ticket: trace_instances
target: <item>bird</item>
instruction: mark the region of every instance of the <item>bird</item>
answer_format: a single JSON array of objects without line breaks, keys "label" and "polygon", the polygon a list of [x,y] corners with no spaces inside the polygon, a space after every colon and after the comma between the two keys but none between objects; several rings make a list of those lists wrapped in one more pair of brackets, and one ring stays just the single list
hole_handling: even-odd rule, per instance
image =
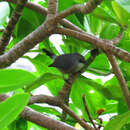
[{"label": "bird", "polygon": [[43,49],[41,50],[47,54],[45,55],[47,55],[53,60],[52,64],[51,64],[47,67],[56,67],[61,73],[66,74],[73,74],[81,70],[81,69],[84,65],[85,63],[85,59],[81,54],[77,53],[62,54],[58,56],[57,56],[51,52],[45,49]]}]

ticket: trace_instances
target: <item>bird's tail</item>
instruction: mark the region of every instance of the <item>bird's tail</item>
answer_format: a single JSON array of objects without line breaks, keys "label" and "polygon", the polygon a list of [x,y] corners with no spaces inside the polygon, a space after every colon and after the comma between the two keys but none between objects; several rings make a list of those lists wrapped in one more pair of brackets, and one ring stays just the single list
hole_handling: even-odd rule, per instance
[{"label": "bird's tail", "polygon": [[42,51],[46,53],[46,55],[53,59],[55,58],[55,54],[45,49],[42,49]]}]

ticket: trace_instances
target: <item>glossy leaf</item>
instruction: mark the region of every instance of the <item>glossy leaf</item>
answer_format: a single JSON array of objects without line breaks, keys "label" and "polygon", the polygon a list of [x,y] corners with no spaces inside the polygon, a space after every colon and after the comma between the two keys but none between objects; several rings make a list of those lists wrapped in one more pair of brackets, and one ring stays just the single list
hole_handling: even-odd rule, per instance
[{"label": "glossy leaf", "polygon": [[60,117],[61,115],[61,113],[59,111],[52,107],[46,107],[33,104],[29,106],[31,107],[31,108],[39,112],[45,113],[48,114],[52,114]]},{"label": "glossy leaf", "polygon": [[27,85],[34,81],[36,78],[33,74],[27,71],[18,69],[3,69],[1,70],[0,71],[0,93],[2,93],[14,90],[18,88],[22,88]]},{"label": "glossy leaf", "polygon": [[[70,0],[66,2],[63,1],[65,0],[59,0],[58,3],[59,7],[58,5],[58,11],[62,11],[70,7],[75,4],[77,4],[72,0]],[[80,22],[75,15],[76,14],[73,14],[69,16],[66,18],[68,20],[77,26],[83,29],[85,28],[80,24]]]},{"label": "glossy leaf", "polygon": [[101,55],[98,55],[94,61],[90,66],[91,67],[97,69],[102,70],[106,71],[104,70],[109,70],[110,65],[109,64],[107,57],[103,54],[99,54]]},{"label": "glossy leaf", "polygon": [[118,35],[120,29],[119,26],[115,25],[117,24],[109,23],[104,24],[104,27],[103,27],[101,32],[100,35],[101,38],[110,40]]},{"label": "glossy leaf", "polygon": [[103,26],[102,25],[102,21],[101,20],[97,18],[92,15],[87,15],[89,27],[91,32],[95,35],[99,35],[100,32]]},{"label": "glossy leaf", "polygon": [[130,1],[128,0],[116,0],[117,3],[121,5],[119,6],[123,6],[121,7],[124,8],[129,14],[130,12]]},{"label": "glossy leaf", "polygon": [[24,118],[20,118],[14,121],[8,126],[8,130],[27,130],[27,120],[23,119]]},{"label": "glossy leaf", "polygon": [[25,91],[28,92],[29,92],[44,84],[49,81],[54,79],[61,78],[63,78],[59,75],[58,75],[51,73],[46,73],[44,74],[39,77],[25,88]]},{"label": "glossy leaf", "polygon": [[86,96],[86,102],[89,108],[91,115],[95,118],[97,116],[96,111],[100,108],[104,108],[105,106],[105,102],[106,104],[104,96],[101,94],[99,92],[89,85],[88,85],[86,80],[85,77],[81,77],[77,79],[73,85],[71,93],[71,97],[73,102],[76,106],[82,110],[85,120],[88,117],[86,111],[85,111],[82,99],[83,94],[87,95]]},{"label": "glossy leaf", "polygon": [[105,89],[111,94],[111,98],[117,100],[122,100],[123,98],[122,92],[120,87],[118,81],[115,76],[110,80],[108,81],[104,84],[104,91]]},{"label": "glossy leaf", "polygon": [[125,113],[117,116],[113,119],[107,123],[107,124],[104,128],[104,130],[120,130],[122,126],[126,124],[128,120],[129,118],[130,120],[130,111],[129,111]]},{"label": "glossy leaf", "polygon": [[29,95],[25,93],[21,94],[18,94],[11,97],[1,103],[0,104],[0,112],[1,110],[0,115],[0,129],[1,129],[9,125],[12,121],[16,119],[17,116],[21,113],[25,106],[26,105],[27,105],[29,97]]},{"label": "glossy leaf", "polygon": [[118,22],[114,16],[113,16],[107,11],[103,8],[101,7],[97,7],[92,13],[93,16],[102,20],[104,20],[108,22],[117,23],[118,25]]},{"label": "glossy leaf", "polygon": [[64,80],[58,79],[54,79],[56,80],[53,80],[49,82],[48,82],[45,84],[53,96],[57,96],[58,93],[62,87],[64,83]]},{"label": "glossy leaf", "polygon": [[112,5],[114,10],[120,23],[120,24],[124,25],[128,23],[128,19],[130,19],[130,14],[117,3],[114,1],[113,0]]},{"label": "glossy leaf", "polygon": [[25,57],[30,60],[35,67],[37,71],[37,73],[40,77],[43,73],[48,73],[52,72],[54,74],[60,74],[60,72],[54,67],[48,67],[48,64],[49,66],[52,62],[52,58],[51,60],[48,56],[44,55],[46,54],[42,55],[44,54],[40,54],[38,55],[34,58],[33,59],[28,57]]}]

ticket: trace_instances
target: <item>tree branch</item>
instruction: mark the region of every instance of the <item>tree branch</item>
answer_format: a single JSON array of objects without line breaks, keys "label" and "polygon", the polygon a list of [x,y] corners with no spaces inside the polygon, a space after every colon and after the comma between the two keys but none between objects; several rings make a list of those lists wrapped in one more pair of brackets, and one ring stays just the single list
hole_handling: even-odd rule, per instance
[{"label": "tree branch", "polygon": [[81,126],[87,130],[93,130],[95,129],[90,126],[83,120],[78,117],[68,106],[62,103],[61,102],[59,106],[67,113],[72,117],[74,118],[74,120],[78,122]]},{"label": "tree branch", "polygon": [[120,69],[117,64],[116,61],[115,57],[108,52],[106,52],[108,58],[112,66],[113,72],[115,73],[116,77],[117,78],[123,93],[125,100],[129,110],[130,110],[130,93],[127,86],[126,87],[126,82],[122,74]]},{"label": "tree branch", "polygon": [[86,122],[78,117],[70,108],[66,105],[58,98],[53,97],[44,95],[34,95],[36,96],[32,96],[29,101],[29,104],[34,103],[48,103],[50,105],[59,106],[61,108],[72,117],[74,118],[74,120],[78,122],[82,127],[87,129],[90,130],[95,130],[93,128],[86,124]]},{"label": "tree branch", "polygon": [[56,98],[55,97],[42,94],[38,95],[35,95],[31,97],[28,103],[28,105],[36,103],[46,103],[54,106],[58,106],[59,103],[58,103]]},{"label": "tree branch", "polygon": [[[48,15],[47,14],[47,9],[46,9],[43,7],[37,4],[31,2],[27,2],[26,5],[26,7],[35,11],[38,13],[39,13],[44,16]],[[80,28],[76,26],[67,20],[66,19],[62,19],[59,23],[65,27],[69,28],[73,30],[80,31],[78,32],[83,32]],[[16,4],[17,0],[0,0],[0,1],[4,1],[11,2],[15,4]]]},{"label": "tree branch", "polygon": [[25,107],[23,111],[20,115],[22,117],[27,120],[39,125],[45,128],[51,129],[62,130],[62,129],[65,130],[75,130],[77,129],[73,127],[60,121],[55,120],[45,115],[31,109],[32,108],[26,107]]},{"label": "tree branch", "polygon": [[93,126],[95,129],[96,130],[97,130],[95,123],[94,123],[90,113],[87,105],[85,99],[85,95],[83,95],[82,99],[83,97],[83,103],[86,111],[88,115],[89,119],[93,125]]},{"label": "tree branch", "polygon": [[[115,75],[117,78],[123,93],[125,100],[129,110],[130,110],[130,93],[128,88],[126,84],[126,82],[118,65],[116,62],[116,60],[114,56],[110,54],[112,53],[108,52],[110,51],[106,51],[107,56],[112,66],[113,71],[115,74]],[[122,28],[121,28],[119,33],[117,37],[116,37],[111,40],[112,42],[112,44],[116,44],[120,41],[123,36],[124,31],[126,27]]]},{"label": "tree branch", "polygon": [[91,43],[92,45],[96,46],[96,47],[101,49],[105,51],[108,51],[112,54],[116,56],[122,60],[129,62],[130,62],[130,53],[117,47],[112,44],[113,42],[110,40],[108,40],[100,39],[96,37],[89,34],[85,33],[78,32],[70,29],[64,28],[57,28],[55,33],[62,34],[69,36],[74,37],[80,40]]},{"label": "tree branch", "polygon": [[121,28],[123,27],[121,27],[119,34],[118,33],[117,37],[116,37],[111,40],[113,45],[114,44],[115,44],[119,43],[122,38],[124,34],[124,29],[125,31],[126,27]]},{"label": "tree branch", "polygon": [[48,7],[47,20],[48,18],[52,18],[56,15],[57,11],[57,8],[58,4],[57,0],[48,0]]},{"label": "tree branch", "polygon": [[1,55],[0,58],[0,68],[3,68],[8,66],[14,62],[24,54],[30,49],[31,49],[40,42],[46,38],[47,35],[48,37],[48,33],[43,23],[41,26],[40,26],[34,31],[18,43],[5,54]]},{"label": "tree branch", "polygon": [[22,12],[27,1],[28,0],[18,0],[16,6],[16,7],[13,12],[9,21],[3,33],[1,38],[0,39],[0,55],[3,54],[6,47],[7,46],[10,39],[13,31],[15,27],[15,26],[19,19],[22,14]]},{"label": "tree branch", "polygon": [[101,0],[89,0],[86,5],[77,4],[72,6],[69,8],[61,12],[55,16],[55,22],[58,22],[62,19],[74,13],[79,12],[88,14],[89,13],[93,11],[97,6],[99,4],[103,1]]},{"label": "tree branch", "polygon": [[28,104],[37,103],[48,103],[50,105],[59,106],[61,108],[72,117],[73,117],[75,121],[76,121],[84,128],[88,130],[95,130],[87,124],[86,123],[86,122],[78,117],[69,107],[62,102],[59,98],[55,97],[53,97],[41,94],[42,95],[36,95],[31,97]]}]

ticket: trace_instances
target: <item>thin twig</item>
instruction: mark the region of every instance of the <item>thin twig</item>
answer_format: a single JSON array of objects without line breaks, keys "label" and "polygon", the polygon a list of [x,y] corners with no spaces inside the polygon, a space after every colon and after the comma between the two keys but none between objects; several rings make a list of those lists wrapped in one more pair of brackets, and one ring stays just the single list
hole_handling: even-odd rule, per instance
[{"label": "thin twig", "polygon": [[119,34],[114,38],[110,41],[112,41],[112,44],[116,44],[119,43],[122,38],[124,34],[125,29],[126,31],[126,26],[122,27],[121,28]]},{"label": "thin twig", "polygon": [[83,103],[86,111],[90,120],[92,124],[95,129],[96,130],[97,130],[95,123],[93,121],[92,117],[90,113],[87,105],[85,99],[85,95],[83,95],[82,99],[83,97]]},{"label": "thin twig", "polygon": [[83,120],[78,117],[68,106],[62,103],[60,103],[59,106],[64,110],[66,110],[64,111],[70,115],[70,116],[74,118],[74,120],[78,122],[81,126],[87,130],[95,130],[90,126]]}]

